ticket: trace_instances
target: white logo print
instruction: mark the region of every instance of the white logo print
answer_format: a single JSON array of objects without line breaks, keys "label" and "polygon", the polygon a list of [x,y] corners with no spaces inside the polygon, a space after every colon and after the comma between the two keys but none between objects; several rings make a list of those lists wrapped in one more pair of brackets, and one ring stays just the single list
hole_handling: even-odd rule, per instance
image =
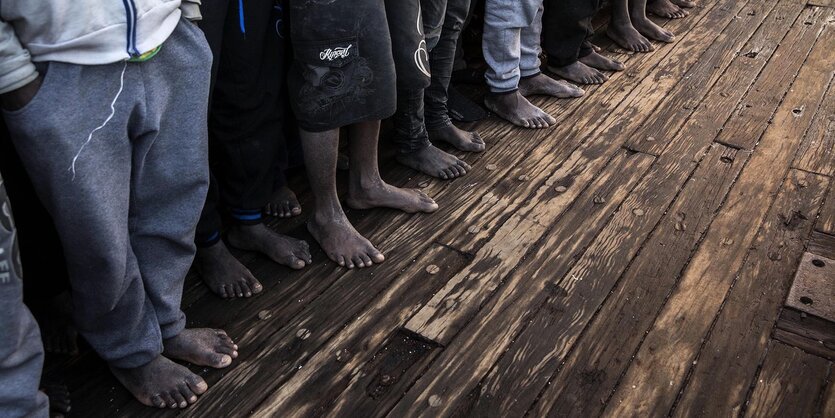
[{"label": "white logo print", "polygon": [[422,13],[419,4],[418,7],[416,26],[418,35],[422,38],[419,43],[417,49],[414,53],[414,60],[417,67],[426,77],[431,77],[428,67],[428,62],[429,60],[426,42],[423,35],[422,24]]},{"label": "white logo print", "polygon": [[320,60],[332,61],[335,59],[343,59],[347,58],[350,54],[350,50],[354,45],[350,44],[346,47],[329,48],[320,52]]}]

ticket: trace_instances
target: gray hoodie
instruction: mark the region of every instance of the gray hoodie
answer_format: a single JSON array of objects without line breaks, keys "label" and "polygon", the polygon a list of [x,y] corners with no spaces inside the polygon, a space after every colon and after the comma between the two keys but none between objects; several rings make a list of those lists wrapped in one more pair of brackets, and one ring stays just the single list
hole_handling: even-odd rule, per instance
[{"label": "gray hoodie", "polygon": [[15,90],[34,80],[38,74],[32,62],[56,61],[84,65],[108,64],[141,55],[161,45],[173,31],[182,16],[192,20],[199,20],[199,0],[0,0],[0,94]]}]

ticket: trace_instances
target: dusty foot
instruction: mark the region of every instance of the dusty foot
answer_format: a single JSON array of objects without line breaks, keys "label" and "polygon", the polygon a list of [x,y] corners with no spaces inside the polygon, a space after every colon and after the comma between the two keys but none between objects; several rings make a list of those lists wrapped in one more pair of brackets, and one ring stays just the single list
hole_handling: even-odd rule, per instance
[{"label": "dusty foot", "polygon": [[556,124],[556,119],[532,104],[518,91],[510,93],[500,94],[489,93],[485,97],[485,104],[487,108],[500,117],[518,126],[529,128],[541,129]]},{"label": "dusty foot", "polygon": [[223,298],[248,297],[260,293],[263,289],[262,285],[247,268],[236,259],[222,241],[218,242],[210,247],[198,248],[195,259],[195,266],[202,279],[212,292]]},{"label": "dusty foot", "polygon": [[456,178],[464,175],[472,168],[465,162],[452,155],[445,152],[432,145],[423,149],[412,153],[406,154],[399,153],[396,157],[397,161],[404,165],[428,175],[446,180]]},{"label": "dusty foot", "polygon": [[304,241],[295,239],[279,234],[262,224],[254,225],[237,225],[231,228],[228,234],[228,241],[231,246],[242,250],[259,252],[276,262],[294,269],[300,269],[312,263],[308,244]]},{"label": "dusty foot", "polygon": [[616,43],[623,48],[635,52],[649,52],[654,50],[654,47],[649,40],[639,33],[635,28],[630,25],[625,27],[613,24],[609,24],[607,30],[607,35]]},{"label": "dusty foot", "polygon": [[40,390],[46,394],[49,400],[49,414],[50,418],[62,418],[71,412],[71,395],[66,385],[57,383],[45,383]]},{"label": "dusty foot", "polygon": [[580,61],[577,61],[564,67],[555,67],[549,66],[548,69],[555,74],[567,80],[582,84],[601,84],[608,80],[608,77],[596,69],[591,67]]},{"label": "dusty foot", "polygon": [[265,207],[265,212],[269,215],[281,218],[287,218],[300,215],[302,210],[296,195],[291,189],[286,186],[282,186],[273,192],[269,202]]},{"label": "dusty foot", "polygon": [[230,365],[233,359],[238,357],[238,347],[224,331],[216,329],[204,328],[183,329],[178,336],[163,340],[164,351],[163,355],[169,358],[188,362],[195,365],[216,368],[224,368]]},{"label": "dusty foot", "polygon": [[384,255],[373,246],[370,242],[357,232],[347,219],[343,216],[333,218],[321,217],[314,215],[308,222],[308,229],[330,259],[341,266],[351,269],[355,267],[363,268],[382,263],[385,259]]},{"label": "dusty foot", "polygon": [[46,309],[43,316],[43,325],[42,334],[45,351],[56,354],[73,355],[78,354],[78,333],[72,322],[73,307],[70,292],[66,291],[53,298],[50,304]]},{"label": "dusty foot", "polygon": [[519,91],[522,96],[541,95],[546,95],[561,98],[574,98],[583,96],[585,92],[580,88],[562,80],[556,80],[541,73],[532,77],[522,78],[519,83]]},{"label": "dusty foot", "polygon": [[474,131],[466,131],[459,128],[452,124],[450,124],[445,127],[435,130],[428,131],[431,142],[442,141],[447,143],[462,151],[469,152],[482,152],[485,148],[485,143],[478,133]]},{"label": "dusty foot", "polygon": [[672,0],[672,4],[673,3],[678,6],[684,8],[692,8],[696,6],[696,2],[695,2],[691,0]]},{"label": "dusty foot", "polygon": [[625,68],[621,62],[611,59],[596,52],[592,51],[593,52],[583,57],[579,58],[580,62],[590,67],[603,71],[623,71]]},{"label": "dusty foot", "polygon": [[386,183],[380,183],[381,184],[369,188],[349,187],[349,192],[346,198],[346,202],[348,206],[354,209],[387,208],[399,210],[408,213],[433,213],[439,208],[436,202],[420,190],[400,188],[392,186]]},{"label": "dusty foot", "polygon": [[671,32],[657,25],[647,18],[637,18],[632,20],[632,23],[635,29],[640,33],[649,39],[671,44],[675,39],[675,35]]},{"label": "dusty foot", "polygon": [[669,0],[652,0],[647,3],[647,12],[663,18],[674,19],[678,19],[683,18],[689,15],[689,12],[683,10],[678,6],[674,4]]},{"label": "dusty foot", "polygon": [[184,408],[196,402],[198,396],[206,392],[208,385],[201,377],[193,373],[185,367],[175,363],[163,356],[159,356],[147,364],[136,368],[128,369],[110,368],[113,374],[138,401],[145,405],[161,408]]}]

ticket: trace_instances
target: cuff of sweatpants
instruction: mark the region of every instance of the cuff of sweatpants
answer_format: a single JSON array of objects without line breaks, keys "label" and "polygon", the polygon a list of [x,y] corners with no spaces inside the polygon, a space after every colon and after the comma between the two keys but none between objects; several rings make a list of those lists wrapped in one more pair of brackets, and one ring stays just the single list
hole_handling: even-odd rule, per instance
[{"label": "cuff of sweatpants", "polygon": [[171,323],[167,324],[160,324],[160,328],[162,339],[163,341],[177,336],[185,329],[186,323],[185,314],[180,310],[179,318],[175,321]]}]

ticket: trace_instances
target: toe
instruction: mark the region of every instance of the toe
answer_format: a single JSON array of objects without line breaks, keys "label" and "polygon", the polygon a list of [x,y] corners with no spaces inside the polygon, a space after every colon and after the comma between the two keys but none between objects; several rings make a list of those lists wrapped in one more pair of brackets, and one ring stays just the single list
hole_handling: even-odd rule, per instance
[{"label": "toe", "polygon": [[172,408],[176,408],[177,404],[174,400],[170,393],[164,392],[159,394],[159,395],[162,399],[165,405],[165,407]]},{"label": "toe", "polygon": [[385,258],[385,256],[378,250],[372,247],[370,252],[369,250],[368,254],[370,258],[371,258],[373,262],[378,264],[384,262]]},{"label": "toe", "polygon": [[257,294],[263,291],[263,285],[256,279],[251,277],[246,279],[249,281],[249,286],[253,293],[253,294]]},{"label": "toe", "polygon": [[292,216],[297,216],[301,214],[302,212],[302,208],[297,204],[294,205],[290,207]]},{"label": "toe", "polygon": [[275,216],[275,212],[274,212],[272,203],[269,203],[265,206],[264,211],[267,215],[274,216]]},{"label": "toe", "polygon": [[156,394],[152,396],[151,401],[151,402],[155,407],[160,408],[165,408],[168,406],[162,398],[160,394]]},{"label": "toe", "polygon": [[229,297],[228,294],[227,290],[226,285],[222,285],[218,288],[217,288],[216,292],[220,297],[224,298],[224,299]]},{"label": "toe", "polygon": [[183,382],[177,386],[178,389],[183,398],[188,402],[186,403],[192,404],[197,401],[197,395],[192,392],[187,383]]},{"label": "toe", "polygon": [[352,261],[358,268],[362,268],[366,267],[365,263],[359,255],[356,255],[352,257]]},{"label": "toe", "polygon": [[234,283],[230,286],[232,286],[232,291],[234,296],[239,297],[243,297],[243,292],[241,288],[239,283]]},{"label": "toe", "polygon": [[342,256],[340,255],[337,259],[337,264],[343,267],[347,266],[346,265],[344,256]]},{"label": "toe", "polygon": [[178,391],[180,390],[175,390],[171,392],[171,395],[174,400],[179,408],[184,408],[188,406],[188,402],[187,402],[185,397]]},{"label": "toe", "polygon": [[245,297],[251,297],[252,295],[252,291],[249,286],[249,284],[246,280],[242,278],[242,280],[239,285],[243,293],[244,298]]},{"label": "toe", "polygon": [[225,354],[216,353],[211,356],[212,358],[212,363],[215,368],[224,368],[228,366],[232,363],[232,356]]},{"label": "toe", "polygon": [[464,168],[465,171],[469,171],[472,167],[469,164],[462,160],[458,160],[457,163],[460,167]]},{"label": "toe", "polygon": [[196,395],[201,395],[208,390],[208,384],[200,376],[196,375],[191,375],[185,380],[190,390]]},{"label": "toe", "polygon": [[366,266],[372,266],[373,264],[373,262],[370,257],[366,254],[361,254],[360,256],[363,262]]}]

